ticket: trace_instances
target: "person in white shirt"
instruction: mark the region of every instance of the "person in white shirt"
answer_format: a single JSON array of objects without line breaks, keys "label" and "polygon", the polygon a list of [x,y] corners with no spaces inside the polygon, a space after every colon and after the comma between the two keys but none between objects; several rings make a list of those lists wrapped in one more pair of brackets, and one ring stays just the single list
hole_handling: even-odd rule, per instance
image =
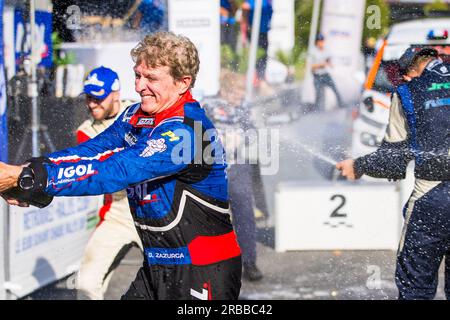
[{"label": "person in white shirt", "polygon": [[324,110],[325,96],[324,97],[326,87],[330,87],[336,96],[337,100],[337,104],[340,108],[344,107],[343,102],[341,96],[338,91],[334,82],[329,73],[329,68],[332,66],[330,60],[330,56],[325,49],[325,39],[322,34],[318,34],[315,43],[315,47],[311,51],[310,57],[311,59],[311,67],[314,80],[315,94],[316,92],[315,105],[318,111]]},{"label": "person in white shirt", "polygon": [[[86,299],[99,300],[103,299],[109,283],[115,269],[132,246],[138,246],[142,249],[142,244],[137,232],[131,215],[126,191],[122,190],[111,194],[105,194],[103,204],[98,213],[100,220],[87,245],[77,278],[77,293],[78,299]],[[125,109],[127,102],[120,101],[120,85],[117,73],[108,68],[102,66],[91,70],[84,83],[84,92],[86,99],[86,105],[90,114],[90,118],[81,124],[77,130],[77,138],[79,144],[93,138],[111,125]]]}]

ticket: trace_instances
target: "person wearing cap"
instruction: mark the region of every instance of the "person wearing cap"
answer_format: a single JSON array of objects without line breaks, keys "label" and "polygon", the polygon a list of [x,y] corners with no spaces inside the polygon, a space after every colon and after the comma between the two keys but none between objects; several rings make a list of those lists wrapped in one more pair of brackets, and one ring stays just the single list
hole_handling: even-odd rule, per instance
[{"label": "person wearing cap", "polygon": [[372,66],[376,55],[376,42],[377,40],[373,37],[369,37],[365,39],[364,44],[362,48],[362,52],[364,57],[365,73],[367,74]]},{"label": "person wearing cap", "polygon": [[[436,293],[438,281],[438,271],[444,256],[449,263],[450,241],[450,139],[448,139],[450,128],[450,91],[444,88],[450,83],[450,65],[442,62],[436,50],[431,48],[409,48],[399,60],[400,71],[405,81],[397,87],[392,96],[389,121],[384,139],[380,147],[375,152],[356,159],[346,159],[335,166],[350,180],[358,179],[364,174],[377,178],[402,179],[406,176],[406,167],[411,160],[415,160],[415,183],[413,191],[403,210],[405,221],[398,251],[395,279],[399,292],[399,299],[433,299]],[[450,299],[450,270],[447,262],[445,292],[447,299]]]},{"label": "person wearing cap", "polygon": [[[92,299],[98,300],[103,299],[114,270],[119,264],[121,260],[132,246],[138,246],[142,249],[142,245],[133,222],[128,202],[126,190],[104,195],[103,205],[98,212],[99,222],[95,230],[88,241],[77,277],[76,285],[79,299]],[[120,100],[120,84],[118,74],[109,68],[102,66],[92,70],[85,79],[83,93],[85,94],[86,104],[91,117],[80,125],[76,131],[78,143],[82,143],[93,138],[110,126],[126,108],[127,102]]]},{"label": "person wearing cap", "polygon": [[311,68],[313,76],[315,91],[315,104],[316,108],[320,111],[324,110],[325,98],[324,92],[326,87],[329,87],[334,93],[336,97],[338,107],[344,107],[343,102],[340,94],[329,72],[329,68],[332,67],[331,58],[329,54],[325,48],[325,37],[320,33],[316,36],[315,45],[311,50],[310,54],[311,64]]},{"label": "person wearing cap", "polygon": [[[269,85],[266,80],[266,72],[268,56],[269,39],[268,35],[271,28],[271,21],[273,13],[273,9],[272,0],[262,0],[261,7],[260,25],[258,35],[258,48],[262,53],[256,62],[256,79],[255,83],[260,93],[269,95],[273,93],[273,89]],[[256,5],[255,0],[246,0],[242,2],[241,7],[242,13],[241,28],[243,35],[243,40],[245,46],[251,39],[253,19]]]},{"label": "person wearing cap", "polygon": [[145,34],[152,33],[156,32],[160,30],[167,29],[166,22],[167,7],[166,6],[165,1],[157,0],[138,0],[139,4],[135,14],[133,16],[131,23],[131,27],[134,29],[138,29],[141,34]]},{"label": "person wearing cap", "polygon": [[238,8],[237,4],[235,0],[220,0],[220,23],[221,25],[220,30],[221,35],[220,37],[221,41],[221,45],[228,45],[230,49],[234,52],[236,51],[237,38],[236,29],[236,20],[235,15]]}]

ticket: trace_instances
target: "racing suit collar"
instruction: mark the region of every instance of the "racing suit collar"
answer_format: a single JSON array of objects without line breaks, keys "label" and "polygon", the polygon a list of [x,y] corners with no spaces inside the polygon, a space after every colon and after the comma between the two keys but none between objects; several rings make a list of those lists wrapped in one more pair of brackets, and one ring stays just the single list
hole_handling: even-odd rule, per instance
[{"label": "racing suit collar", "polygon": [[164,119],[176,116],[184,116],[184,111],[183,107],[185,103],[190,102],[195,102],[195,101],[192,96],[190,91],[188,89],[181,97],[177,102],[168,108],[160,112],[153,115],[156,119],[155,125],[156,125]]},{"label": "racing suit collar", "polygon": [[154,114],[149,114],[144,112],[140,107],[130,120],[130,124],[136,127],[149,127],[151,128],[156,126],[165,119],[178,116],[179,117],[184,117],[184,111],[183,107],[185,103],[190,102],[195,102],[192,96],[190,91],[188,89],[181,97],[176,103],[161,112]]}]

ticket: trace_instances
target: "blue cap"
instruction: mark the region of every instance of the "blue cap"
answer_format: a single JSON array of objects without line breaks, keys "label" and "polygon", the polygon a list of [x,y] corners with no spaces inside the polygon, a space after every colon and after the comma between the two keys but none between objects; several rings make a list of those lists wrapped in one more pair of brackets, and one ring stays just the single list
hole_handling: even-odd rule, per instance
[{"label": "blue cap", "polygon": [[320,41],[325,39],[324,35],[320,33],[318,35],[317,33],[316,40],[316,41]]},{"label": "blue cap", "polygon": [[407,72],[408,67],[410,67],[418,56],[425,56],[438,57],[438,52],[436,49],[428,47],[409,47],[403,54],[399,59],[398,62],[400,68],[400,72],[403,74]]},{"label": "blue cap", "polygon": [[84,93],[99,99],[103,99],[107,97],[111,92],[120,90],[120,84],[118,74],[112,70],[108,68],[102,66],[92,70],[85,79],[84,84]]}]

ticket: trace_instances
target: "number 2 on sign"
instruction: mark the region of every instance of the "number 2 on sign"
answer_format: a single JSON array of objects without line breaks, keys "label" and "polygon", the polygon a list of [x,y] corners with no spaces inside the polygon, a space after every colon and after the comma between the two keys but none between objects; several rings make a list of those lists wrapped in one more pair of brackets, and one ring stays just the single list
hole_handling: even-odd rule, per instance
[{"label": "number 2 on sign", "polygon": [[346,203],[346,199],[344,195],[336,194],[338,195],[334,195],[329,199],[332,201],[333,201],[337,198],[341,200],[341,202],[332,212],[330,216],[332,218],[342,218],[347,217],[347,214],[345,213],[340,213],[339,210],[344,207],[345,203]]}]

